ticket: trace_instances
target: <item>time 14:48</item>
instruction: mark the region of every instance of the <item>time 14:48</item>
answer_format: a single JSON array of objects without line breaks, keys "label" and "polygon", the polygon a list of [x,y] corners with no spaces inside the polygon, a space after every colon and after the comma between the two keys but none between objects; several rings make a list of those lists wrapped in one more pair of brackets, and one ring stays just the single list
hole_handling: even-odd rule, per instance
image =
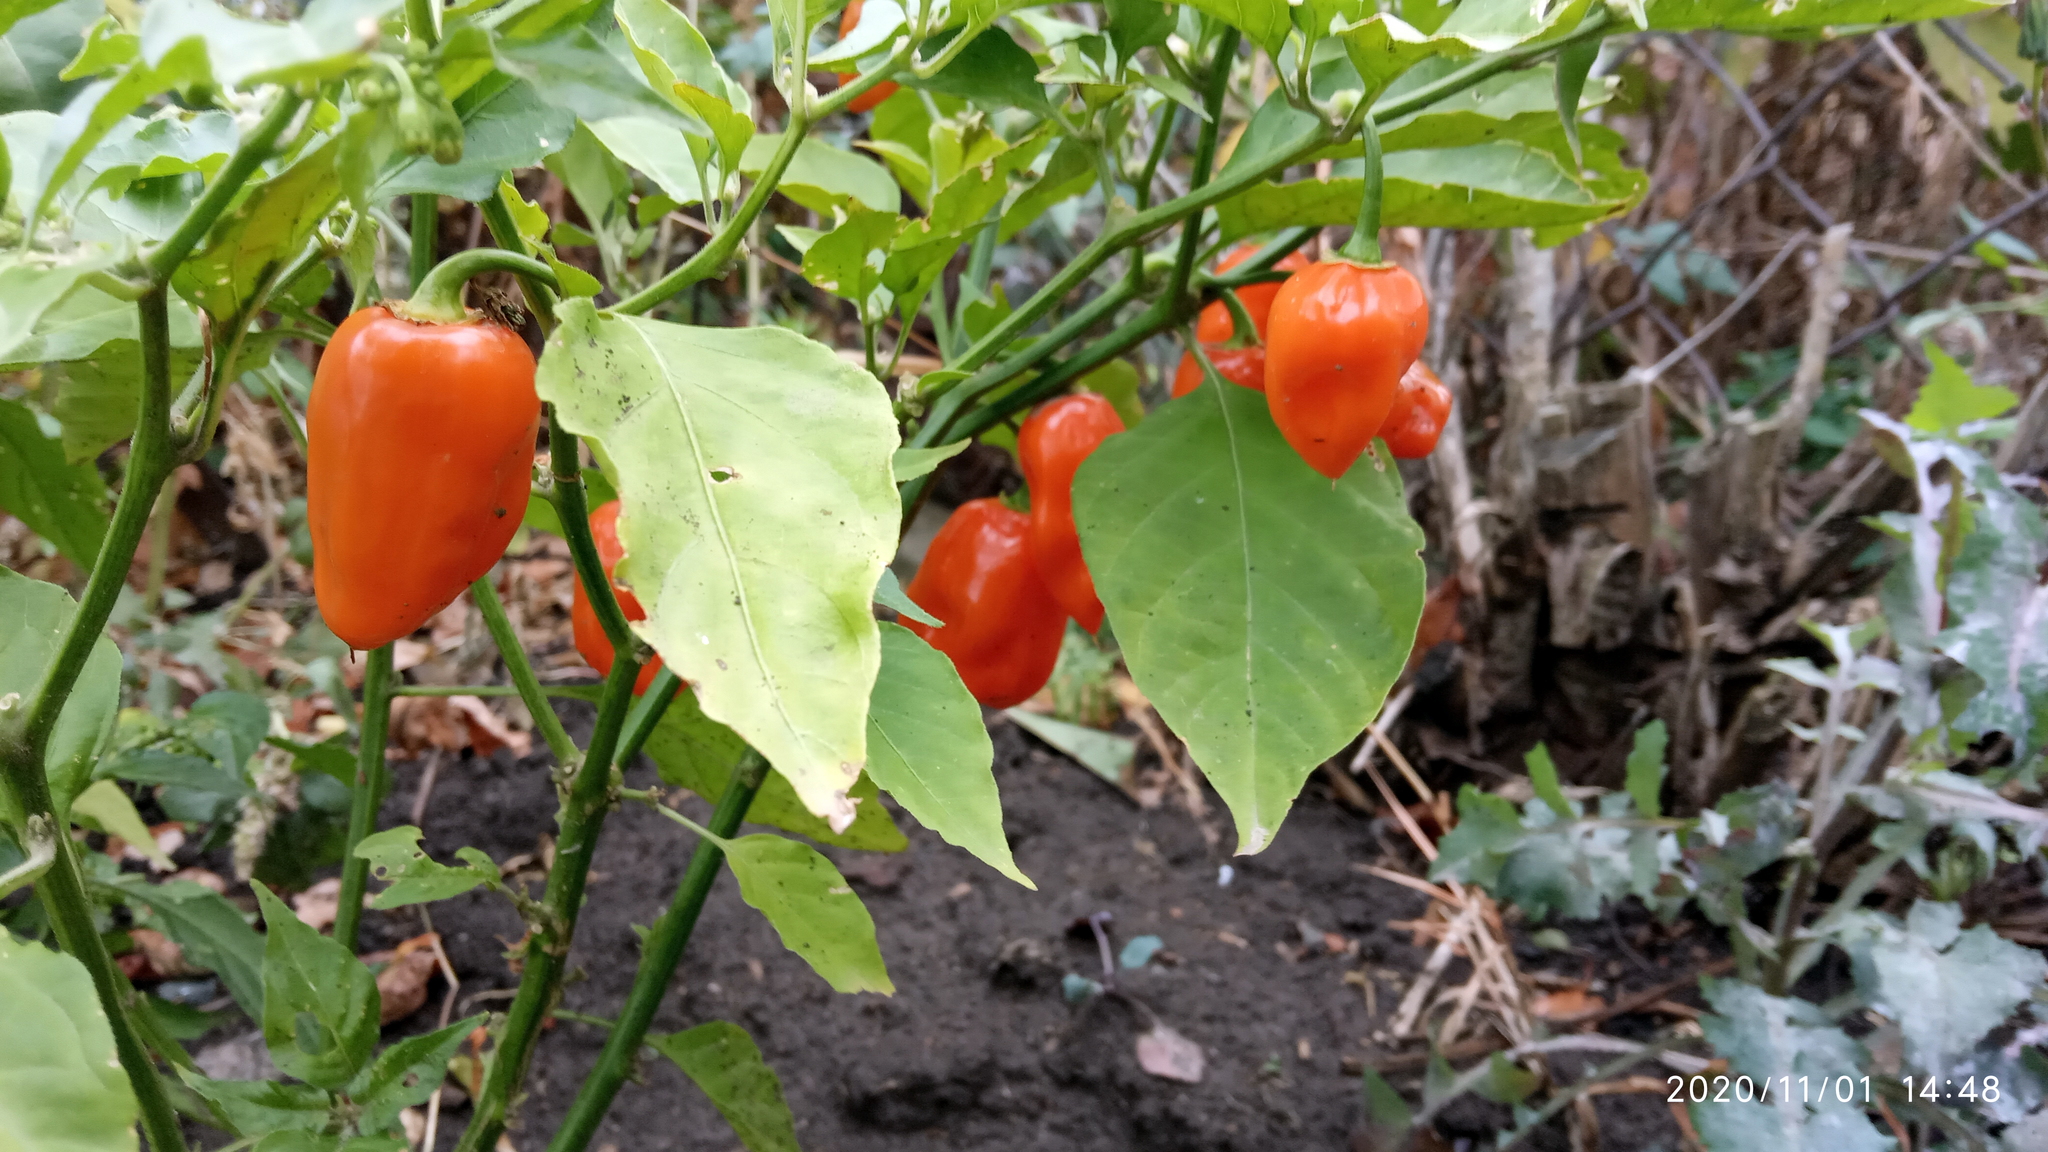
[{"label": "time 14:48", "polygon": [[1937,1101],[1945,1097],[1972,1101],[1997,1102],[2000,1098],[1999,1078],[1995,1076],[1973,1077],[1966,1078],[1959,1087],[1953,1080],[1943,1080],[1938,1087],[1937,1082],[1931,1075],[1918,1083],[1910,1076],[1902,1078],[1909,1102],[1917,1099]]}]

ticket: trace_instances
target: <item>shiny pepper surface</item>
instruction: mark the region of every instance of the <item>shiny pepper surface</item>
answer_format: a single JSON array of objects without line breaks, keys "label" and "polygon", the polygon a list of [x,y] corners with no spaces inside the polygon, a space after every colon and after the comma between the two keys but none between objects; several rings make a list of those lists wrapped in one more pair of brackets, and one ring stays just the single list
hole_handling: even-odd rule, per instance
[{"label": "shiny pepper surface", "polygon": [[[858,114],[871,111],[900,89],[900,85],[896,81],[886,80],[851,101],[847,104],[848,111]],[[852,0],[843,11],[839,29],[839,36],[843,41],[858,24],[865,0]],[[839,74],[849,81],[859,75],[856,71]]]},{"label": "shiny pepper surface", "polygon": [[1430,368],[1418,361],[1403,376],[1393,405],[1379,434],[1387,443],[1394,456],[1400,459],[1422,459],[1433,451],[1447,420],[1452,403],[1452,394]]},{"label": "shiny pepper surface", "polygon": [[[572,633],[576,649],[600,675],[609,676],[615,657],[615,653],[579,576],[574,583],[571,610]],[[616,531],[621,504],[614,499],[591,511],[589,518],[597,554],[607,578],[611,578],[625,553]],[[645,620],[646,613],[634,594],[613,582],[613,590],[624,617],[630,622]],[[658,657],[644,666],[633,689],[636,695],[646,692],[663,665]]]},{"label": "shiny pepper surface", "polygon": [[957,509],[932,539],[920,568],[906,589],[908,597],[946,625],[937,629],[905,617],[904,624],[949,657],[975,699],[991,707],[1009,707],[1031,698],[1046,684],[1058,659],[1067,615],[1040,577],[1030,551],[1030,519],[991,497],[968,502]]},{"label": "shiny pepper surface", "polygon": [[450,324],[414,322],[377,305],[355,312],[334,332],[317,368],[308,411],[307,517],[313,546],[315,593],[323,618],[333,632],[354,649],[371,649],[412,633],[492,568],[520,525],[527,502],[541,407],[534,387],[535,359],[519,334],[486,319]]},{"label": "shiny pepper surface", "polygon": [[1018,455],[1031,495],[1031,548],[1042,579],[1066,612],[1091,633],[1099,629],[1104,611],[1084,562],[1072,512],[1072,486],[1078,466],[1108,437],[1126,429],[1110,401],[1097,394],[1077,394],[1056,399],[1040,407],[1021,427],[1018,434]]},{"label": "shiny pepper surface", "polygon": [[[1238,348],[1211,347],[1203,349],[1222,377],[1236,384],[1264,392],[1266,355],[1264,347],[1249,346]],[[1199,362],[1192,353],[1184,353],[1171,386],[1171,397],[1178,398],[1191,392],[1203,381],[1203,372]]]},{"label": "shiny pepper surface", "polygon": [[1276,423],[1288,442],[1317,471],[1334,479],[1342,476],[1377,435],[1392,406],[1403,374],[1419,355],[1428,331],[1428,308],[1422,288],[1411,274],[1391,264],[1367,265],[1332,259],[1295,274],[1283,285],[1270,314],[1266,369],[1267,401]]}]

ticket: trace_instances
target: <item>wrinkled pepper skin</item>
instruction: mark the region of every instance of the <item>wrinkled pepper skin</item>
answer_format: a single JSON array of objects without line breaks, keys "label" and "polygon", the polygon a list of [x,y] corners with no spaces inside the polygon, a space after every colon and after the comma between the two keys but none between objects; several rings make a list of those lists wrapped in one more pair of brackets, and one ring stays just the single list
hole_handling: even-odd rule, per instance
[{"label": "wrinkled pepper skin", "polygon": [[[1223,377],[1231,382],[1263,392],[1265,388],[1266,351],[1263,345],[1267,332],[1270,312],[1282,282],[1253,284],[1236,290],[1262,344],[1237,348],[1222,347],[1236,334],[1229,307],[1219,300],[1202,309],[1196,325],[1196,338]],[[1172,382],[1171,394],[1175,399],[1192,391],[1202,380],[1201,366],[1192,353],[1184,353]],[[1226,273],[1256,253],[1262,245],[1242,243],[1217,262],[1216,272]],[[1276,269],[1294,273],[1310,266],[1308,259],[1297,251],[1286,256],[1275,265]]]},{"label": "wrinkled pepper skin", "polygon": [[1047,682],[1058,659],[1067,615],[1040,577],[1030,550],[1030,519],[992,497],[971,501],[958,508],[933,538],[920,568],[905,590],[910,599],[946,624],[938,629],[907,618],[901,622],[951,659],[970,692],[985,706],[1001,708],[1019,704],[1035,695]]},{"label": "wrinkled pepper skin", "polygon": [[1404,373],[1419,355],[1428,331],[1428,307],[1421,285],[1405,269],[1389,264],[1367,266],[1339,259],[1322,262],[1289,278],[1276,298],[1270,315],[1266,370],[1266,395],[1274,420],[1289,443],[1317,471],[1333,479],[1341,477],[1361,455],[1386,421]]},{"label": "wrinkled pepper skin", "polygon": [[534,387],[536,360],[519,334],[487,320],[442,324],[413,322],[376,305],[354,313],[335,331],[318,365],[307,416],[307,518],[313,546],[316,599],[328,628],[354,649],[370,650],[415,631],[493,567],[521,523],[528,498],[541,406]]},{"label": "wrinkled pepper skin", "polygon": [[[574,645],[586,662],[602,676],[608,676],[614,662],[615,653],[579,576],[575,581],[572,594],[571,617]],[[617,525],[621,503],[613,499],[590,512],[589,520],[596,550],[606,576],[610,578],[626,553],[618,537]],[[623,614],[630,623],[644,620],[647,613],[634,595],[614,582],[613,589]],[[634,695],[645,694],[662,667],[661,660],[657,657],[643,667],[634,687]]]},{"label": "wrinkled pepper skin", "polygon": [[[899,90],[900,84],[891,80],[886,80],[851,101],[847,106],[848,111],[857,114],[869,112]],[[859,22],[864,0],[852,0],[843,11],[839,29],[839,37],[843,40],[852,32]],[[858,76],[858,72],[847,72],[839,74],[849,81]]]},{"label": "wrinkled pepper skin", "polygon": [[1403,375],[1394,403],[1379,433],[1397,459],[1420,459],[1428,456],[1434,449],[1445,426],[1452,403],[1452,394],[1429,367],[1418,361]]},{"label": "wrinkled pepper skin", "polygon": [[1099,395],[1087,393],[1062,397],[1044,404],[1019,428],[1018,455],[1031,495],[1031,549],[1041,577],[1065,611],[1092,634],[1100,628],[1104,611],[1083,558],[1072,511],[1072,486],[1077,468],[1107,437],[1126,430],[1122,420],[1108,400]]}]

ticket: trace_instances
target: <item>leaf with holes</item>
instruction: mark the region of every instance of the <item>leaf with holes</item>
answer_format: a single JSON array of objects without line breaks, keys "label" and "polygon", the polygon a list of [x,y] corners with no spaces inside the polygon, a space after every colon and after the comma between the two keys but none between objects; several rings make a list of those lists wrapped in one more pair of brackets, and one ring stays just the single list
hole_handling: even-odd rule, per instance
[{"label": "leaf with holes", "polygon": [[1133,677],[1189,750],[1234,813],[1243,853],[1266,848],[1310,772],[1356,737],[1377,712],[1412,646],[1424,596],[1420,530],[1407,514],[1398,474],[1375,454],[1361,460],[1335,485],[1307,466],[1281,436],[1260,393],[1212,384],[1160,408],[1139,427],[1108,439],[1081,465],[1074,487],[1075,517],[1086,559]]},{"label": "leaf with holes", "polygon": [[379,831],[363,838],[356,846],[354,855],[369,862],[373,874],[390,885],[370,903],[372,908],[385,909],[452,898],[482,885],[495,885],[500,872],[489,856],[471,846],[459,849],[457,855],[465,862],[463,867],[446,866],[431,859],[419,845],[423,835],[419,828],[410,825]]},{"label": "leaf with holes", "polygon": [[361,1110],[357,1120],[358,1130],[371,1133],[386,1132],[398,1123],[400,1111],[426,1101],[440,1085],[452,1057],[472,1031],[488,1019],[479,1014],[428,1034],[406,1038],[387,1047],[348,1087],[347,1095]]},{"label": "leaf with holes", "polygon": [[879,382],[819,344],[780,328],[699,328],[603,313],[581,300],[565,303],[538,370],[537,388],[570,430],[594,439],[614,465],[623,508],[617,527],[626,553],[616,577],[634,590],[649,616],[634,628],[691,684],[705,715],[733,729],[788,778],[807,808],[844,830],[856,815],[848,795],[866,760],[866,714],[881,655],[870,597],[894,548],[902,510],[889,471],[898,438],[890,401]]}]

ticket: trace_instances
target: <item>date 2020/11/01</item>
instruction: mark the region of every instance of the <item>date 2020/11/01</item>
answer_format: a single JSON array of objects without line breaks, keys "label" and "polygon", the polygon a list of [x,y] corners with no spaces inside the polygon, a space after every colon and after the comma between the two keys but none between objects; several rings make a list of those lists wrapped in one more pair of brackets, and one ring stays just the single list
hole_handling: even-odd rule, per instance
[{"label": "date 2020/11/01", "polygon": [[[1794,1099],[1806,1103],[1820,1103],[1831,1096],[1842,1103],[1870,1103],[1872,1099],[1871,1079],[1867,1076],[1825,1078],[1781,1076],[1757,1081],[1748,1076],[1696,1075],[1689,1076],[1673,1075],[1666,1078],[1672,1089],[1670,1103],[1772,1102],[1774,1089],[1778,1099]],[[1901,1077],[1907,1100],[1958,1100],[1996,1102],[2001,1094],[1997,1076],[1968,1077],[1959,1082],[1949,1080],[1938,1083],[1931,1076],[1917,1082],[1913,1077]]]}]

